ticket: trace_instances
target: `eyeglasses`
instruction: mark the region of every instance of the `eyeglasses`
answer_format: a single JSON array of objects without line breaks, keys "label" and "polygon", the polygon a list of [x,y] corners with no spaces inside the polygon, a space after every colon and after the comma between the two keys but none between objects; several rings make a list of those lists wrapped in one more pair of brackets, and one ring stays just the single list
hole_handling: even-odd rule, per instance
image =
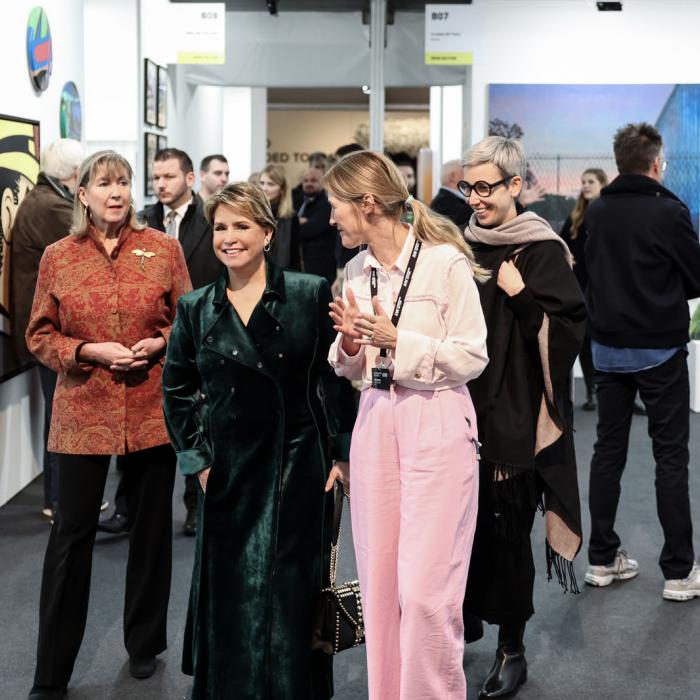
[{"label": "eyeglasses", "polygon": [[491,183],[481,180],[471,184],[463,180],[458,182],[457,186],[460,192],[467,198],[471,196],[472,190],[480,197],[489,197],[496,188],[501,185],[505,185],[516,176],[508,176],[498,181],[493,183]]}]

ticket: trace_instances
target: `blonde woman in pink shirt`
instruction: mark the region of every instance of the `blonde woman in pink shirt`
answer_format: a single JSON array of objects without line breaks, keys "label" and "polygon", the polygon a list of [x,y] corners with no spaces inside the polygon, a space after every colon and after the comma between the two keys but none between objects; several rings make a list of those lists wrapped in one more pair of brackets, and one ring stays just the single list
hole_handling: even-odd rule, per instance
[{"label": "blonde woman in pink shirt", "polygon": [[333,210],[331,220],[348,244],[369,246],[346,265],[343,294],[330,305],[337,336],[328,358],[338,375],[362,382],[362,395],[352,440],[349,471],[336,466],[330,476],[348,483],[352,474],[352,526],[364,611],[370,700],[409,700],[415,698],[466,699],[466,682],[462,665],[463,643],[462,603],[476,521],[478,497],[478,445],[475,412],[465,383],[481,374],[487,364],[486,329],[476,284],[489,276],[475,264],[471,251],[454,224],[410,197],[402,174],[388,158],[365,150],[343,157],[327,174],[325,184]]}]

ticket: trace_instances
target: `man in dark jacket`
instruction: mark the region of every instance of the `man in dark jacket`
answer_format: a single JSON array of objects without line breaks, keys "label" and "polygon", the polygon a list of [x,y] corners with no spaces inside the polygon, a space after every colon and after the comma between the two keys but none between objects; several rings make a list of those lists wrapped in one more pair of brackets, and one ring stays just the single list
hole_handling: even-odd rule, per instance
[{"label": "man in dark jacket", "polygon": [[305,272],[325,277],[332,286],[335,281],[337,275],[336,268],[336,254],[337,230],[330,224],[331,206],[322,187],[323,173],[319,168],[309,168],[304,175],[302,183],[304,199],[298,211],[300,226],[299,230],[302,249],[302,259]]},{"label": "man in dark jacket", "polygon": [[661,136],[653,126],[643,123],[624,126],[615,135],[614,152],[620,174],[588,208],[584,219],[588,235],[585,251],[589,280],[587,294],[598,401],[597,437],[590,472],[591,535],[586,583],[601,586],[638,575],[638,564],[622,550],[614,526],[620,491],[620,481],[625,464],[634,399],[637,391],[646,407],[656,466],[657,511],[665,539],[659,562],[665,579],[663,598],[682,601],[700,595],[700,566],[695,563],[688,487],[689,391],[686,344],[689,340],[689,312],[687,300],[700,296],[700,245],[685,204],[660,184],[665,167]]},{"label": "man in dark jacket", "polygon": [[[186,152],[174,148],[167,148],[157,152],[154,159],[153,168],[154,189],[159,201],[140,212],[139,217],[148,225],[178,239],[182,247],[193,288],[202,287],[216,280],[224,268],[213,253],[213,235],[211,227],[205,217],[203,200],[192,189],[195,179],[193,164]],[[115,497],[115,513],[110,517],[100,522],[98,529],[115,534],[128,531],[128,510],[125,502],[123,485],[120,481]],[[186,476],[185,481],[185,491],[183,499],[187,512],[183,530],[186,536],[196,535],[197,519],[197,496],[198,482],[196,476]]]},{"label": "man in dark jacket", "polygon": [[[20,205],[12,227],[13,237],[13,262],[11,270],[10,316],[14,349],[21,364],[31,363],[35,359],[26,346],[25,333],[29,322],[40,262],[45,248],[68,235],[72,223],[73,207],[73,196],[80,166],[84,156],[83,148],[79,142],[71,139],[60,139],[47,147],[42,154],[42,170],[39,174],[36,185],[25,197]],[[44,452],[44,503],[42,514],[48,519],[52,518],[57,505],[57,461],[55,453]],[[57,377],[56,373],[40,364],[39,371],[44,399],[44,438],[46,442],[51,421],[53,398]]]},{"label": "man in dark jacket", "polygon": [[458,182],[464,178],[461,164],[459,160],[450,160],[443,164],[441,176],[441,186],[438,192],[430,204],[430,208],[436,212],[445,216],[454,222],[462,232],[465,228],[473,211],[458,188]]}]

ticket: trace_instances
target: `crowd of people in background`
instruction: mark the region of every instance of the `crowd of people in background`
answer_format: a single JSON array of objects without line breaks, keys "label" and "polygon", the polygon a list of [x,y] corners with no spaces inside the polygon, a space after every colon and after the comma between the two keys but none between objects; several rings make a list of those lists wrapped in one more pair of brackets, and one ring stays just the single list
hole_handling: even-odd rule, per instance
[{"label": "crowd of people in background", "polygon": [[[335,487],[352,491],[352,527],[363,605],[370,698],[466,698],[462,645],[482,638],[484,621],[499,626],[495,661],[480,690],[480,698],[511,697],[527,679],[524,633],[532,615],[535,568],[530,535],[538,508],[544,513],[547,572],[566,592],[579,592],[573,562],[583,543],[574,441],[571,375],[579,356],[586,392],[583,410],[598,411],[597,436],[590,472],[591,529],[585,583],[601,587],[639,575],[639,565],[623,547],[615,526],[632,414],[646,412],[655,460],[658,515],[665,539],[660,558],[665,600],[700,598],[700,567],[695,559],[688,487],[689,389],[686,359],[689,319],[687,300],[700,296],[700,245],[686,206],[661,184],[666,166],[660,134],[649,124],[630,124],[618,130],[613,144],[619,175],[609,183],[602,169],[585,169],[575,206],[559,233],[532,210],[542,193],[526,188],[527,158],[518,140],[489,136],[441,168],[439,189],[430,203],[417,200],[415,163],[403,153],[388,157],[349,143],[332,154],[312,152],[299,182],[290,182],[282,166],[270,164],[244,182],[229,183],[229,163],[222,153],[203,157],[198,178],[191,157],[175,147],[157,151],[152,166],[155,203],[135,211],[130,163],[112,150],[85,156],[79,143],[64,138],[44,149],[40,179],[19,208],[13,232],[12,320],[18,356],[38,360],[46,411],[43,515],[53,523],[43,568],[36,673],[29,700],[63,699],[85,630],[94,542],[97,530],[130,538],[123,629],[132,677],[149,678],[166,643],[176,462],[185,479],[183,533],[197,541],[182,665],[194,679],[191,699],[266,697],[323,700],[333,696],[332,658],[308,644],[319,593],[328,583]],[[114,456],[119,476],[112,513],[104,517],[106,476]]]}]

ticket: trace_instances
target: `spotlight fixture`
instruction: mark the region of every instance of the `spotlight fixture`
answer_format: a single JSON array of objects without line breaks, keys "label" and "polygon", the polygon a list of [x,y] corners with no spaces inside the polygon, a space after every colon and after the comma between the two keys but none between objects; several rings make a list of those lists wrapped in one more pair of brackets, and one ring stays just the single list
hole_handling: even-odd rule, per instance
[{"label": "spotlight fixture", "polygon": [[277,4],[277,0],[266,0],[266,4],[269,14],[273,16],[277,16],[278,14]]},{"label": "spotlight fixture", "polygon": [[616,2],[600,1],[596,3],[598,11],[622,11],[622,2]]}]

